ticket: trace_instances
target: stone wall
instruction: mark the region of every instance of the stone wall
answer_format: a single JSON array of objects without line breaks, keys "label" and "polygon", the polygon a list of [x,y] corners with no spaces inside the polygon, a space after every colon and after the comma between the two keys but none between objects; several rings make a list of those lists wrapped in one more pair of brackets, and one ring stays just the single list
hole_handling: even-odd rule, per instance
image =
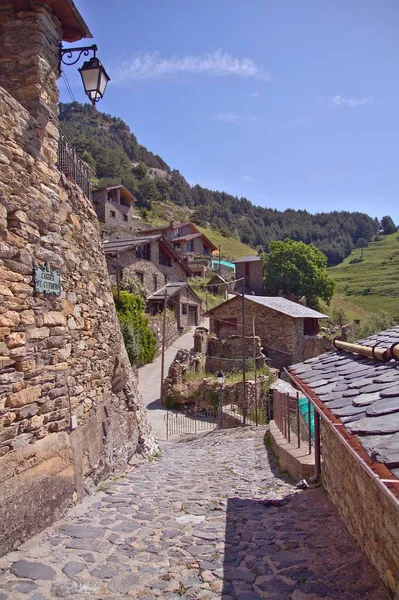
[{"label": "stone wall", "polygon": [[[219,339],[209,335],[206,356],[205,370],[209,372],[241,370],[243,361],[243,345],[241,336],[232,336],[226,339]],[[265,359],[261,352],[261,341],[259,336],[255,336],[255,355],[258,369],[265,365]],[[253,359],[254,353],[254,338],[249,336],[245,338],[245,353],[246,359]]]},{"label": "stone wall", "polygon": [[[275,311],[246,299],[245,306],[245,318],[247,334],[252,331],[252,322],[255,317],[255,332],[261,339],[262,346],[266,348],[273,367],[282,368],[301,361],[325,351],[324,343],[316,336],[304,336],[304,319],[291,317],[282,313]],[[225,338],[233,333],[231,325],[232,319],[236,319],[237,325],[236,332],[241,333],[242,315],[241,297],[239,296],[215,308],[210,320],[210,332],[221,338]]]},{"label": "stone wall", "polygon": [[[30,114],[9,94],[0,87],[0,439],[0,553],[5,552],[50,523],[79,497],[110,472],[125,465],[128,457],[137,450],[150,453],[156,451],[157,447],[137,390],[137,383],[126,356],[113,303],[97,219],[90,201],[55,168],[57,131],[43,126],[43,114],[34,118],[35,102],[30,100],[30,86],[33,76],[25,73],[27,87],[26,105],[34,108]],[[59,297],[34,293],[32,277],[34,265],[41,265],[46,261],[61,271],[63,292]],[[44,9],[26,18],[26,35],[31,34],[30,24],[42,24],[43,30],[36,42],[55,44],[56,34],[47,33],[52,22]],[[77,429],[71,430],[71,416],[77,418]],[[36,60],[32,64],[37,65],[38,46],[33,45]],[[57,56],[58,45],[52,51]]]},{"label": "stone wall", "polygon": [[[165,348],[169,347],[180,335],[177,326],[175,315],[172,310],[167,310],[166,318],[165,331]],[[149,316],[149,325],[155,336],[157,344],[156,349],[156,355],[159,355],[161,353],[161,349],[163,334],[163,312],[155,316]]]},{"label": "stone wall", "polygon": [[332,500],[337,507],[350,532],[355,538],[376,569],[383,581],[399,596],[399,539],[397,535],[399,527],[399,511],[388,499],[355,458],[345,447],[329,426],[322,421],[322,442],[323,464],[322,470],[323,482]]},{"label": "stone wall", "polygon": [[178,282],[187,280],[187,276],[186,272],[178,262],[173,260],[171,267],[159,264],[159,243],[157,239],[151,243],[151,260],[145,260],[137,258],[134,250],[123,252],[118,256],[118,263],[123,267],[123,275],[129,277],[137,277],[137,273],[143,273],[143,283],[149,295],[159,289],[167,282]]},{"label": "stone wall", "polygon": [[[265,295],[264,290],[263,268],[262,261],[258,260],[259,261],[249,261],[248,263],[240,262],[236,263],[235,279],[239,279],[245,276],[245,293],[248,294],[254,293],[256,295]],[[242,290],[242,282],[238,281],[236,284],[236,289],[240,294]]]}]

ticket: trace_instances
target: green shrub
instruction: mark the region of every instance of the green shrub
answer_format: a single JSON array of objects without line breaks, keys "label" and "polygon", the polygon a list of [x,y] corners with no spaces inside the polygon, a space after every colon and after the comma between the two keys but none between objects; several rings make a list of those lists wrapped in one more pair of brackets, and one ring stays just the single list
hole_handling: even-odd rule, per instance
[{"label": "green shrub", "polygon": [[132,294],[127,291],[120,291],[119,299],[114,291],[114,299],[123,337],[130,361],[133,366],[140,366],[153,361],[155,355],[156,339],[148,324],[148,319],[144,313],[144,301],[141,296]]},{"label": "green shrub", "polygon": [[169,394],[168,394],[165,399],[165,406],[167,409],[172,410],[176,408],[176,403],[172,396]]},{"label": "green shrub", "polygon": [[367,319],[357,326],[352,328],[349,337],[349,341],[354,341],[365,338],[390,328],[397,324],[396,320],[389,314],[383,311],[379,311],[371,314]]}]

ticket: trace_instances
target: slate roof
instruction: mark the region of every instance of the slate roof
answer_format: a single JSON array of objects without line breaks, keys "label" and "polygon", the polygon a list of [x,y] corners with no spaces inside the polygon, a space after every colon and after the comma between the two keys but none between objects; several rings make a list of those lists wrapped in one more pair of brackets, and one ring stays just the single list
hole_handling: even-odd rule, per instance
[{"label": "slate roof", "polygon": [[[289,371],[307,385],[324,405],[343,423],[350,434],[356,435],[371,459],[385,464],[395,476],[399,478],[399,360],[383,362],[342,351],[332,351],[289,367]],[[399,341],[399,325],[356,343],[366,346],[376,345],[380,348],[387,348]]]},{"label": "slate roof", "polygon": [[165,296],[165,287],[166,289],[166,298],[169,299],[174,296],[187,287],[192,295],[197,299],[200,304],[201,301],[189,285],[185,282],[172,282],[167,284],[156,291],[147,298],[147,300],[164,300]]},{"label": "slate roof", "polygon": [[261,260],[259,256],[257,255],[248,255],[234,261],[233,260],[234,264],[249,262],[256,262]]},{"label": "slate roof", "polygon": [[105,241],[103,244],[105,254],[121,253],[146,244],[154,240],[163,238],[161,235],[152,235],[148,236],[143,236],[136,238],[131,238],[119,240],[109,241]]},{"label": "slate roof", "polygon": [[285,314],[293,318],[310,318],[323,319],[330,318],[326,315],[302,305],[281,297],[272,297],[249,295],[245,295],[245,298],[253,302],[260,304],[278,312]]},{"label": "slate roof", "polygon": [[173,244],[175,243],[179,243],[182,241],[186,241],[194,239],[201,237],[204,237],[202,233],[191,233],[193,234],[189,234],[178,237],[176,237],[171,240]]}]

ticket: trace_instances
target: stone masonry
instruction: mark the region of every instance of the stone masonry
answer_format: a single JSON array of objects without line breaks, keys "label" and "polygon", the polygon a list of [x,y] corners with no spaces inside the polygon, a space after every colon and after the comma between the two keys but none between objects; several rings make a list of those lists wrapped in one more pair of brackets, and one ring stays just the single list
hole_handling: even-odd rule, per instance
[{"label": "stone masonry", "polygon": [[[137,383],[126,356],[112,298],[96,215],[89,200],[56,169],[58,134],[55,103],[57,99],[56,80],[60,24],[48,9],[40,6],[27,13],[16,13],[11,5],[2,5],[0,16],[0,51],[2,62],[0,97],[0,477],[0,554],[12,548],[50,523],[105,475],[125,464],[126,458],[136,451],[153,453],[157,447],[137,390]],[[47,262],[61,272],[63,292],[60,297],[34,293],[33,267]],[[20,68],[10,68],[6,58],[14,52]],[[71,430],[71,416],[77,418],[77,429]]]},{"label": "stone masonry", "polygon": [[149,294],[153,293],[159,289],[167,282],[178,282],[187,280],[187,273],[178,261],[173,259],[170,266],[160,264],[159,256],[159,248],[160,240],[153,240],[150,245],[150,260],[136,258],[135,249],[120,253],[117,260],[123,271],[123,276],[128,277],[135,277],[142,276],[144,286]]},{"label": "stone masonry", "polygon": [[399,527],[398,511],[369,476],[361,467],[359,463],[342,445],[341,440],[322,419],[323,483],[351,533],[373,563],[378,573],[388,586],[399,596],[398,574],[399,570],[399,540],[397,534]]},{"label": "stone masonry", "polygon": [[[252,323],[254,317],[256,334],[261,338],[262,345],[266,348],[273,367],[282,368],[291,364],[302,361],[322,353],[331,346],[331,342],[317,337],[317,336],[304,336],[304,318],[294,318],[251,301],[248,298],[245,302],[245,319],[247,334],[252,332]],[[242,311],[241,296],[237,297],[213,309],[210,319],[210,332],[220,338],[224,338],[232,334],[232,328],[230,323],[235,322],[237,326],[237,331],[241,334],[242,320]]]}]

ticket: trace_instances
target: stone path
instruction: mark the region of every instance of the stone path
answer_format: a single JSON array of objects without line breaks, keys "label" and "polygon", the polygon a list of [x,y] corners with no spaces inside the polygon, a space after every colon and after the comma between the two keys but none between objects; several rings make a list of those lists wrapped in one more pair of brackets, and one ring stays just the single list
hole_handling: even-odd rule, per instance
[{"label": "stone path", "polygon": [[316,600],[322,598],[329,600],[386,600],[390,597],[346,531],[322,488],[300,491],[277,476],[264,448],[262,428],[247,428],[217,431],[196,439],[165,445],[162,457],[153,461],[140,463],[129,473],[99,486],[101,490],[76,507],[62,520],[0,560],[0,600],[46,600],[64,598],[71,600],[119,600],[130,598],[141,600],[259,600]]},{"label": "stone path", "polygon": [[[166,427],[164,419],[166,411],[164,406],[160,402],[159,398],[160,394],[161,366],[161,356],[158,356],[153,362],[138,369],[139,375],[139,390],[143,398],[144,404],[146,406],[148,417],[152,426],[156,439],[160,441],[166,439]],[[193,346],[193,335],[196,328],[192,327],[189,332],[177,338],[165,351],[165,377],[167,376],[170,365],[174,359],[178,350],[183,349],[191,350]],[[208,326],[205,321],[203,326]]]}]

